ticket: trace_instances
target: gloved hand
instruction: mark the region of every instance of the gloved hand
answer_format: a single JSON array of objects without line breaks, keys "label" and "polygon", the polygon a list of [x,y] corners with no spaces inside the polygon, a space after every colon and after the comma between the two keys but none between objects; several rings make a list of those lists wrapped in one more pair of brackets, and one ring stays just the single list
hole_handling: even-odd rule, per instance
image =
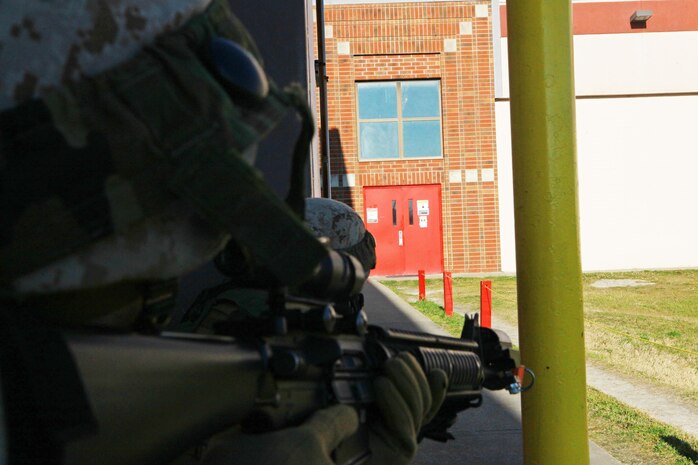
[{"label": "gloved hand", "polygon": [[[426,376],[414,357],[405,352],[385,362],[383,374],[374,381],[376,399],[375,410],[369,417],[369,447],[372,453],[369,465],[405,465],[411,461],[417,451],[417,435],[421,427],[433,418],[438,411],[445,397],[448,382],[447,375],[441,370],[433,370]],[[343,441],[355,433],[359,425],[358,416],[354,408],[344,405],[336,405],[317,412],[300,426],[260,435],[239,435],[212,443],[203,460],[202,465],[334,465],[330,454]]]},{"label": "gloved hand", "polygon": [[370,436],[369,443],[372,453],[370,461],[371,465],[404,465],[411,461],[417,451],[417,435],[421,427],[432,419],[438,411],[445,397],[448,381],[446,373],[437,368],[426,375],[415,358],[406,351],[385,363],[384,374],[375,380],[376,407],[380,414],[380,422],[373,418],[369,419]]},{"label": "gloved hand", "polygon": [[231,438],[221,439],[211,444],[202,461],[202,465],[334,465],[331,456],[332,451],[345,439],[355,433],[359,425],[358,416],[355,408],[345,405],[337,405],[317,411],[302,425],[269,433],[255,435],[239,434]]}]

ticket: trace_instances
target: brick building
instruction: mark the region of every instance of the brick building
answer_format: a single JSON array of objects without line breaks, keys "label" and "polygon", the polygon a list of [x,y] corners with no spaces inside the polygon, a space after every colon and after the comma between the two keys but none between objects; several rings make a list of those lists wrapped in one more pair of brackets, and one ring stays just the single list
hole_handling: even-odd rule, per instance
[{"label": "brick building", "polygon": [[415,274],[420,268],[430,272],[483,272],[500,270],[500,249],[494,106],[494,77],[491,2],[446,2],[331,4],[325,5],[325,24],[328,88],[328,125],[330,137],[331,196],[352,206],[359,213],[377,238],[379,263],[375,274]]}]

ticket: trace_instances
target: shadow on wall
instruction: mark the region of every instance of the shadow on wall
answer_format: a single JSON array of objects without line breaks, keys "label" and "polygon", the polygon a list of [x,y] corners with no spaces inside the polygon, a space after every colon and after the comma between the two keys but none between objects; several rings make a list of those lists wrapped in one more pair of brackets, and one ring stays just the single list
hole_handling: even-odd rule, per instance
[{"label": "shadow on wall", "polygon": [[[307,77],[306,52],[305,6],[304,0],[286,0],[280,10],[278,0],[259,0],[252,2],[241,0],[228,0],[233,11],[254,39],[263,58],[265,70],[280,88],[294,82],[306,82]],[[280,123],[260,144],[255,165],[263,174],[266,182],[280,198],[285,198],[289,188],[293,147],[301,128],[300,121],[293,112],[289,111]],[[209,262],[182,277],[177,296],[177,309],[173,319],[173,326],[203,290],[226,282],[227,278],[218,271],[212,262]]]},{"label": "shadow on wall", "polygon": [[[243,0],[228,0],[233,11],[254,39],[263,59],[262,65],[270,78],[281,88],[295,82],[305,83],[307,79],[305,13],[304,0],[288,0],[284,2],[283,12],[280,13],[278,0],[258,0],[254,2]],[[281,198],[285,197],[290,185],[291,157],[294,145],[301,128],[300,121],[292,111],[288,111],[283,119],[259,145],[258,154],[254,166],[261,171],[267,183]]]},{"label": "shadow on wall", "polygon": [[[355,205],[351,195],[351,187],[352,183],[347,173],[340,132],[337,128],[330,128],[329,133],[329,141],[331,164],[332,186],[332,198],[342,202],[355,209]],[[361,215],[363,212],[357,212]]]}]

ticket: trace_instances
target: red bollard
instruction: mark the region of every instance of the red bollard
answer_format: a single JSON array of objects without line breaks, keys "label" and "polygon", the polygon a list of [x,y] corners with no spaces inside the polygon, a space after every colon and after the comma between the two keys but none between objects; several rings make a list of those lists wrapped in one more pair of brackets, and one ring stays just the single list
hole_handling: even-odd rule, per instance
[{"label": "red bollard", "polygon": [[425,271],[423,270],[419,270],[418,272],[419,286],[419,296],[417,300],[422,301],[426,299],[426,292]]},{"label": "red bollard", "polygon": [[492,324],[491,322],[492,316],[492,282],[488,280],[480,281],[480,326],[488,328],[491,328]]},{"label": "red bollard", "polygon": [[444,306],[445,314],[450,317],[453,313],[453,308],[452,285],[452,276],[451,272],[444,271],[443,275],[444,295]]}]

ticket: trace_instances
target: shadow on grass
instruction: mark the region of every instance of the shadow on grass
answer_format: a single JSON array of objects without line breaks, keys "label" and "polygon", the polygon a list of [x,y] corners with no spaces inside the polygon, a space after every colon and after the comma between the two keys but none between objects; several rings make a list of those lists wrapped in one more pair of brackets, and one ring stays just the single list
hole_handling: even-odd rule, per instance
[{"label": "shadow on grass", "polygon": [[675,449],[677,453],[688,459],[693,463],[698,463],[698,452],[688,443],[674,436],[661,436],[661,439],[670,446]]}]

